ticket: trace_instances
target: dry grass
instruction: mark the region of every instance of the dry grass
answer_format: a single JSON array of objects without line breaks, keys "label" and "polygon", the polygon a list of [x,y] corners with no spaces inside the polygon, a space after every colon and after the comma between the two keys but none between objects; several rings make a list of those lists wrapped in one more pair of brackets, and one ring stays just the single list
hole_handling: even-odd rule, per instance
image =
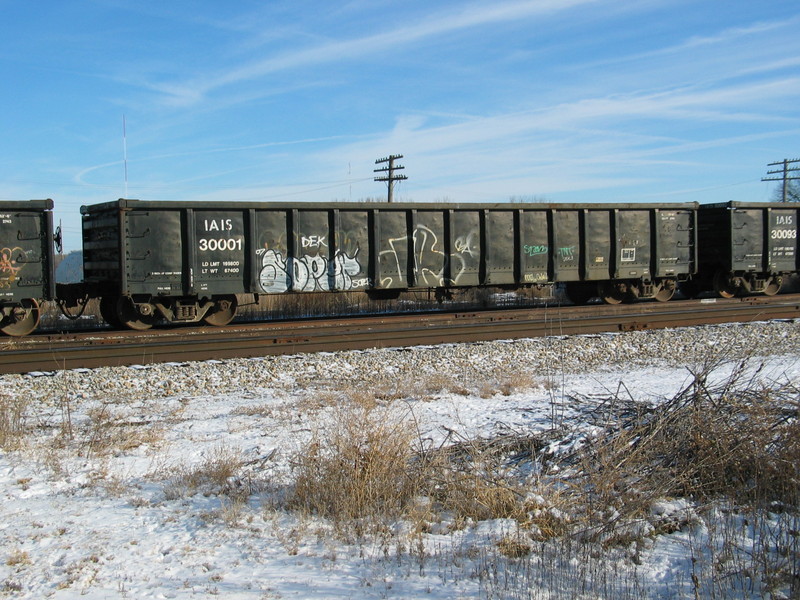
[{"label": "dry grass", "polygon": [[445,443],[439,448],[423,452],[421,456],[425,475],[425,490],[443,511],[450,512],[461,518],[476,521],[499,518],[510,518],[521,522],[529,519],[527,500],[529,482],[516,468],[520,460],[528,460],[537,449],[537,440],[525,436],[509,435],[489,440],[470,440],[459,438],[456,433],[451,431]]},{"label": "dry grass", "polygon": [[0,448],[7,450],[12,450],[18,448],[21,440],[25,432],[25,416],[29,403],[29,399],[11,396],[7,394],[0,394]]},{"label": "dry grass", "polygon": [[158,423],[131,417],[128,410],[116,408],[112,403],[105,403],[86,411],[87,421],[80,432],[85,454],[93,456],[104,456],[126,452],[145,445],[154,445],[160,440],[163,434],[163,425]]},{"label": "dry grass", "polygon": [[508,536],[504,536],[496,545],[501,555],[508,558],[517,559],[523,558],[529,556],[532,550],[531,544],[518,536],[514,537]]},{"label": "dry grass", "polygon": [[[624,568],[609,577],[602,556],[615,551],[634,567],[641,560],[640,553],[658,536],[701,528],[708,533],[691,551],[714,559],[695,566],[693,594],[727,598],[735,587],[758,581],[751,598],[764,591],[800,594],[800,431],[798,389],[788,384],[777,389],[762,387],[742,362],[729,378],[711,386],[714,364],[698,371],[691,385],[667,402],[649,407],[627,398],[624,386],[592,413],[588,429],[552,430],[536,435],[512,433],[491,439],[463,439],[452,431],[444,442],[432,448],[420,435],[412,412],[396,413],[388,407],[399,404],[355,388],[340,396],[319,398],[320,409],[334,416],[329,427],[321,427],[295,458],[296,478],[288,507],[331,518],[339,530],[384,532],[386,520],[411,522],[412,537],[396,543],[408,547],[409,557],[423,565],[426,555],[421,541],[425,532],[455,530],[488,519],[509,519],[517,525],[494,544],[495,560],[515,561],[539,569],[537,553],[554,551],[565,564],[583,564],[580,576],[592,578],[587,589],[610,582],[609,590],[636,589],[639,584]],[[444,376],[416,383],[416,398],[456,384]],[[536,384],[532,379],[522,378],[494,388],[501,394]],[[672,507],[674,498],[684,498],[685,507],[659,513],[659,503]],[[530,569],[521,580],[526,587],[534,576]],[[728,505],[727,511],[703,509]]]},{"label": "dry grass", "polygon": [[[419,399],[445,392],[466,394],[470,393],[457,378],[442,374],[426,375],[390,391],[382,387],[368,388],[351,384],[336,392],[313,393],[302,401],[302,409],[334,411],[332,419],[317,430],[310,441],[294,458],[296,478],[289,506],[328,517],[338,522],[390,515],[394,518],[419,519],[417,499],[422,496],[432,499],[439,512],[451,512],[461,521],[508,517],[522,521],[529,518],[523,486],[504,463],[509,454],[531,456],[533,440],[511,436],[495,441],[448,439],[443,447],[436,449],[425,448],[412,412],[390,409],[393,400],[410,398]],[[532,379],[520,376],[493,384],[494,393],[508,394],[532,383]]]},{"label": "dry grass", "polygon": [[245,463],[241,452],[237,449],[221,444],[213,448],[204,458],[202,462],[194,465],[180,465],[167,469],[164,491],[166,499],[172,500],[190,496],[196,493],[202,493],[208,495],[224,495],[236,500],[249,496],[257,487],[252,478],[247,476],[243,471]]},{"label": "dry grass", "polygon": [[536,527],[537,535],[548,538],[565,527],[554,513],[529,498],[529,483],[517,470],[515,464],[523,460],[530,460],[539,448],[537,439],[511,435],[493,440],[460,440],[454,432],[439,448],[425,448],[412,411],[397,412],[359,394],[345,398],[338,406],[329,425],[320,428],[294,458],[296,474],[295,484],[288,503],[289,507],[328,517],[338,523],[374,519],[376,524],[383,518],[408,519],[425,529],[425,522],[441,520],[443,514],[451,515],[456,522],[464,523],[497,518],[510,518]]},{"label": "dry grass", "polygon": [[8,554],[6,561],[6,565],[13,567],[18,567],[26,565],[32,564],[31,558],[27,551],[25,551],[18,549],[12,549]]},{"label": "dry grass", "polygon": [[289,502],[291,507],[325,516],[339,522],[402,512],[418,491],[418,476],[412,463],[415,431],[406,419],[377,408],[365,407],[360,400],[338,410],[331,426],[317,432],[295,461],[297,475],[293,492]]},{"label": "dry grass", "polygon": [[[279,488],[261,504],[328,518],[338,533],[371,532],[388,537],[398,535],[385,523],[405,520],[411,524],[407,538],[392,540],[396,553],[423,562],[430,559],[423,544],[427,532],[455,530],[488,519],[510,519],[507,533],[484,548],[487,566],[503,561],[521,565],[519,597],[526,597],[535,570],[546,568],[543,556],[553,551],[565,565],[580,564],[590,555],[591,575],[601,581],[606,564],[596,557],[614,552],[635,564],[640,550],[658,536],[703,528],[708,537],[690,550],[711,559],[696,566],[698,580],[713,582],[694,589],[698,596],[730,597],[725,590],[749,577],[758,582],[751,597],[762,591],[783,590],[787,597],[800,597],[800,395],[794,385],[763,387],[743,362],[729,378],[712,385],[715,364],[698,370],[691,385],[666,403],[647,407],[626,397],[624,386],[590,415],[588,429],[554,430],[535,435],[516,431],[489,439],[466,439],[453,431],[435,447],[422,434],[406,399],[423,400],[442,393],[508,395],[539,384],[532,376],[499,373],[470,391],[457,376],[422,374],[399,385],[348,384],[335,391],[309,389],[297,404],[248,406],[232,412],[243,417],[296,418],[298,412],[319,415],[321,424],[293,459],[294,479],[289,489]],[[220,508],[208,517],[236,527],[250,513],[249,495],[261,490],[240,450],[220,444],[195,464],[174,466],[154,474],[164,482],[164,496],[171,501],[197,493],[220,496]],[[63,448],[103,460],[159,440],[164,425],[133,420],[122,404],[106,403],[78,411],[65,399],[60,405]],[[26,434],[26,403],[0,395],[0,447],[18,447]],[[690,510],[668,515],[657,514],[652,507],[664,499],[685,498]],[[124,482],[99,469],[95,482],[116,495],[127,491]],[[499,598],[509,591],[499,574],[485,576]],[[303,532],[292,531],[284,545],[295,554]],[[9,554],[8,566],[24,566],[25,554]],[[570,451],[552,451],[565,438]]]},{"label": "dry grass", "polygon": [[[411,409],[399,412],[391,407],[406,399],[422,400],[440,393],[470,394],[461,380],[446,374],[424,374],[401,385],[379,386],[347,385],[337,391],[310,392],[299,405],[302,411],[323,411],[323,423],[293,459],[296,476],[288,507],[327,517],[338,523],[374,519],[376,524],[384,517],[411,519],[424,529],[426,522],[438,520],[441,513],[451,513],[460,522],[506,517],[524,521],[530,519],[524,486],[504,463],[509,453],[531,456],[533,441],[513,436],[491,442],[450,439],[440,448],[425,448]],[[519,376],[490,383],[493,394],[508,394],[533,384],[532,378]],[[419,511],[421,497],[430,499],[424,506],[432,506],[432,510]]]}]

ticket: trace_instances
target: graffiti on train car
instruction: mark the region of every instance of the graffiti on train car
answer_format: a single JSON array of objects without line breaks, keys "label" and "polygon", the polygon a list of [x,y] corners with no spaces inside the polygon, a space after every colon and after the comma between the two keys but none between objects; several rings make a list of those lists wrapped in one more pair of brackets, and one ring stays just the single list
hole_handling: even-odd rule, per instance
[{"label": "graffiti on train car", "polygon": [[0,289],[8,289],[17,278],[18,273],[23,267],[18,265],[14,257],[24,253],[23,249],[19,247],[9,248],[7,247],[0,249]]},{"label": "graffiti on train car", "polygon": [[576,250],[576,246],[568,246],[557,248],[558,256],[562,262],[566,261],[570,261],[574,260],[577,254]]},{"label": "graffiti on train car", "polygon": [[527,245],[527,244],[523,246],[523,250],[526,255],[531,257],[535,256],[546,255],[549,250],[549,246],[541,244],[537,245]]},{"label": "graffiti on train car", "polygon": [[259,280],[262,291],[266,293],[282,293],[290,290],[307,292],[318,291],[328,291],[332,289],[349,290],[367,287],[369,283],[368,279],[354,277],[361,272],[361,266],[356,256],[351,256],[337,251],[332,261],[321,255],[306,255],[295,258],[286,257],[279,251],[271,249],[259,249],[256,254],[260,254],[261,266]]},{"label": "graffiti on train car", "polygon": [[471,257],[478,255],[480,251],[479,248],[479,233],[476,231],[470,231],[467,235],[458,237],[454,240],[454,246],[456,253],[468,255]]},{"label": "graffiti on train car", "polygon": [[[291,290],[304,292],[337,290],[353,290],[371,287],[372,281],[364,275],[363,266],[359,260],[358,236],[340,232],[337,236],[337,248],[332,259],[322,255],[305,254],[301,257],[290,257],[282,250],[271,248],[261,248],[256,251],[260,265],[259,282],[262,291],[266,293],[283,293]],[[435,287],[446,285],[444,278],[447,265],[451,266],[452,283],[457,284],[460,277],[467,269],[467,264],[475,264],[480,255],[480,236],[476,230],[453,239],[454,252],[446,255],[440,237],[428,227],[418,225],[412,233],[414,267],[419,285]],[[408,248],[408,236],[386,239],[387,247],[378,252],[381,262],[392,266],[387,272],[405,273]],[[300,238],[300,246],[305,250],[328,248],[326,235],[305,235]],[[383,274],[380,284],[384,287],[403,286],[402,280]]]},{"label": "graffiti on train car", "polygon": [[[443,243],[434,231],[424,226],[417,226],[412,233],[414,265],[418,285],[424,287],[437,287],[446,285],[445,274],[448,264],[450,268],[451,285],[458,285],[459,279],[467,270],[467,265],[474,262],[473,258],[481,253],[477,247],[480,233],[473,231],[454,240],[454,251],[449,256],[445,253]],[[392,265],[391,271],[401,274],[405,271],[403,263],[408,247],[408,236],[387,239],[389,247],[379,252],[380,261]],[[381,286],[388,287],[403,286],[390,276],[384,275],[381,280]]]}]

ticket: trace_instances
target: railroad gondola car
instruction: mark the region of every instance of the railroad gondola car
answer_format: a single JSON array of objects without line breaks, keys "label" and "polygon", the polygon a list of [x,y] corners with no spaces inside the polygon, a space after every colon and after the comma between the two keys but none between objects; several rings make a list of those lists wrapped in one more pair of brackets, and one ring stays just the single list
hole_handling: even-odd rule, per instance
[{"label": "railroad gondola car", "polygon": [[235,315],[240,295],[359,291],[385,298],[409,289],[432,289],[444,294],[452,288],[491,286],[506,288],[562,283],[576,303],[598,295],[610,304],[637,298],[670,299],[679,283],[690,278],[697,268],[696,204],[542,204],[236,203],[158,202],[123,200],[82,207],[83,230],[84,296],[101,297],[101,311],[108,322],[135,329],[149,329],[160,317],[171,323],[204,321],[216,325],[228,324]]},{"label": "railroad gondola car", "polygon": [[37,327],[40,317],[40,302],[54,298],[54,259],[52,213],[53,201],[49,200],[10,201],[0,201],[0,331],[10,336],[21,336],[29,334]]},{"label": "railroad gondola car", "polygon": [[698,231],[700,239],[697,276],[686,286],[687,295],[693,295],[704,290],[712,290],[721,297],[728,298],[738,295],[751,293],[776,294],[787,276],[798,271],[797,235],[798,223],[798,205],[784,203],[744,202],[730,202],[700,205],[698,217]]}]

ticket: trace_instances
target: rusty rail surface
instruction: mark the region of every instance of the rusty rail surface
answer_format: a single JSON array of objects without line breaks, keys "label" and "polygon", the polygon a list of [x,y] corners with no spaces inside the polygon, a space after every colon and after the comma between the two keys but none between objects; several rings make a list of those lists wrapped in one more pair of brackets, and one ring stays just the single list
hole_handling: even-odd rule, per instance
[{"label": "rusty rail surface", "polygon": [[13,338],[0,339],[0,374],[80,368],[264,356],[270,355],[492,340],[641,330],[673,327],[797,318],[800,314],[800,295],[678,301],[666,303],[646,302],[625,305],[555,306],[537,308],[446,313],[315,319],[232,325],[224,328],[186,327],[144,331],[101,331],[59,334],[40,334],[21,339]]}]

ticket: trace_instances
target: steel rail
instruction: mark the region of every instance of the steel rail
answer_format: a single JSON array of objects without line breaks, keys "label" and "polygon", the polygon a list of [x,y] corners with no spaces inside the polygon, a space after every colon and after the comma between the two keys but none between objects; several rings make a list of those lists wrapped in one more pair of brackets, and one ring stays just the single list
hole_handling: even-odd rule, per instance
[{"label": "steel rail", "polygon": [[285,354],[482,341],[560,335],[572,335],[778,319],[800,318],[800,294],[769,297],[675,301],[667,303],[645,302],[623,305],[557,306],[523,309],[313,319],[232,325],[224,328],[186,327],[140,331],[97,331],[80,333],[40,334],[21,339],[13,338],[0,339],[0,374],[95,367],[251,357]]}]

